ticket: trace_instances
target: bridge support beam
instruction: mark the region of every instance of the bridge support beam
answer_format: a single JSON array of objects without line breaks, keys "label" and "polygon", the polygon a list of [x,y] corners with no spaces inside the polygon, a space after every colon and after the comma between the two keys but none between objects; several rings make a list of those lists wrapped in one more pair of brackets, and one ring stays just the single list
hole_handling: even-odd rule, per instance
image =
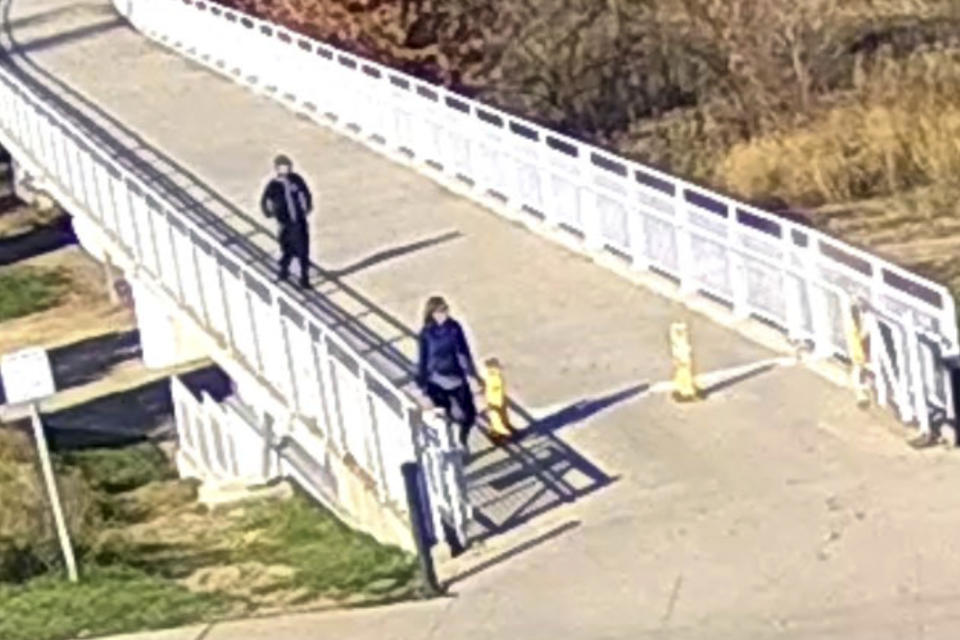
[{"label": "bridge support beam", "polygon": [[141,280],[133,277],[131,284],[140,337],[143,362],[147,368],[159,369],[176,366],[207,358],[201,335],[195,335],[194,329],[185,325],[167,311],[165,303]]}]

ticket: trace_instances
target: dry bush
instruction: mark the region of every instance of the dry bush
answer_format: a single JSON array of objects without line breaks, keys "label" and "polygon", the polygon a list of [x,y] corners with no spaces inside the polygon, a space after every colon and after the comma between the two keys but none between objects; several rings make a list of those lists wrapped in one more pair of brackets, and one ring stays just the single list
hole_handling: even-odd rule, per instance
[{"label": "dry bush", "polygon": [[[62,565],[60,550],[49,502],[30,440],[20,432],[5,429],[0,430],[0,536],[0,581],[20,581]],[[78,471],[60,471],[57,476],[58,487],[67,525],[76,546],[81,549],[92,541],[100,515],[97,498]]]},{"label": "dry bush", "polygon": [[857,73],[855,99],[826,111],[802,128],[760,138],[734,146],[718,169],[717,180],[731,190],[752,197],[775,193],[793,202],[810,206],[887,196],[931,185],[952,183],[960,170],[960,52],[939,50],[917,52],[903,62],[885,56],[873,68]]},{"label": "dry bush", "polygon": [[814,106],[816,95],[824,92],[823,83],[831,76],[830,69],[844,53],[845,21],[841,20],[841,0],[678,0],[682,13],[669,23],[673,36],[688,54],[702,60],[714,73],[713,98],[729,103],[732,116],[738,120],[741,136],[748,138],[768,130],[780,122],[784,115],[807,111]]}]

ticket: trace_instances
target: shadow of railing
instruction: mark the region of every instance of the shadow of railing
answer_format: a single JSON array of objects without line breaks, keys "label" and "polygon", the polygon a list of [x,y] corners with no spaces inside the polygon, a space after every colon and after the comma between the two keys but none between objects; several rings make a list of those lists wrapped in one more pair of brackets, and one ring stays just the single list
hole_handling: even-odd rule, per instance
[{"label": "shadow of railing", "polygon": [[97,447],[125,446],[148,440],[162,440],[172,438],[175,434],[169,380],[163,379],[135,388],[114,393],[53,413],[44,413],[44,425],[52,449],[63,450]]},{"label": "shadow of railing", "polygon": [[[26,84],[109,151],[113,159],[217,237],[218,241],[267,277],[272,275],[276,257],[253,242],[256,238],[273,240],[275,234],[263,221],[244,212],[186,168],[151,145],[124,124],[31,59],[18,44],[9,23],[9,0],[4,0],[3,31],[11,46],[0,54],[0,59]],[[576,500],[615,481],[550,431],[526,436],[523,440],[504,444],[499,467],[469,470],[481,493],[488,490],[496,494],[483,502],[485,507],[477,510],[477,519],[483,530],[477,537],[485,538],[510,529],[558,505]],[[315,264],[310,265],[323,277],[313,285],[331,290],[303,292],[288,284],[280,284],[289,295],[294,296],[331,330],[346,341],[396,385],[409,388],[416,368],[398,347],[404,341],[417,339],[415,330],[342,280],[343,276],[413,251],[425,249],[461,236],[455,231],[408,245],[387,249],[340,270],[325,270]],[[521,423],[528,425],[538,422],[513,400],[508,407]],[[113,133],[62,97],[67,96],[108,124]],[[576,487],[566,479],[574,470],[588,481]],[[241,233],[225,220],[238,219],[252,232]],[[352,312],[332,300],[333,294],[348,298]],[[525,485],[525,492],[517,492],[517,484]],[[373,331],[373,323],[387,330]],[[150,162],[134,151],[151,156]]]},{"label": "shadow of railing", "polygon": [[139,330],[115,331],[71,344],[51,349],[49,354],[55,385],[58,390],[79,386],[100,379],[114,367],[122,363],[138,360],[141,355]]},{"label": "shadow of railing", "polygon": [[491,446],[469,457],[467,480],[478,530],[471,531],[471,540],[478,541],[509,531],[562,504],[574,502],[612,484],[618,478],[608,474],[556,435],[561,428],[583,422],[604,411],[636,397],[648,389],[650,385],[640,384],[607,396],[577,402],[537,420],[516,401],[507,401],[512,424],[519,426],[508,440],[501,443],[490,440]]},{"label": "shadow of railing", "polygon": [[68,216],[61,216],[48,223],[36,226],[22,232],[0,238],[0,266],[5,266],[58,250],[67,246],[75,245],[77,241]]}]

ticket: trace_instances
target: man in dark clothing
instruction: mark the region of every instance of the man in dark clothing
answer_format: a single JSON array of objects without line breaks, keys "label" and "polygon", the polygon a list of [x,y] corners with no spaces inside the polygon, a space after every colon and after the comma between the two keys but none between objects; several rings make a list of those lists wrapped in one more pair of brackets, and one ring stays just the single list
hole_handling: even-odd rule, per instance
[{"label": "man in dark clothing", "polygon": [[265,188],[261,200],[261,208],[266,216],[277,220],[279,224],[279,241],[281,249],[281,256],[279,262],[279,280],[286,280],[289,274],[290,265],[294,257],[298,260],[301,274],[300,283],[304,288],[309,288],[309,238],[307,217],[312,210],[312,197],[309,189],[301,176],[293,172],[291,159],[284,155],[278,155],[274,161],[276,175]]}]

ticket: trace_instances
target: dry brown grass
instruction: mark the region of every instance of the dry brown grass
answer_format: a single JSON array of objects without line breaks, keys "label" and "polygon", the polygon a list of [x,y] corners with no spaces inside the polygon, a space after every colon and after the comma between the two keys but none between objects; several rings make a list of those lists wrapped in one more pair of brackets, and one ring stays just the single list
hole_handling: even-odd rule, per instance
[{"label": "dry brown grass", "polygon": [[960,171],[960,52],[921,52],[902,64],[889,59],[858,80],[859,88],[850,100],[819,115],[805,126],[735,145],[717,169],[717,180],[730,190],[751,197],[775,193],[790,201],[807,206],[817,206],[892,195],[931,185],[951,185]]}]

